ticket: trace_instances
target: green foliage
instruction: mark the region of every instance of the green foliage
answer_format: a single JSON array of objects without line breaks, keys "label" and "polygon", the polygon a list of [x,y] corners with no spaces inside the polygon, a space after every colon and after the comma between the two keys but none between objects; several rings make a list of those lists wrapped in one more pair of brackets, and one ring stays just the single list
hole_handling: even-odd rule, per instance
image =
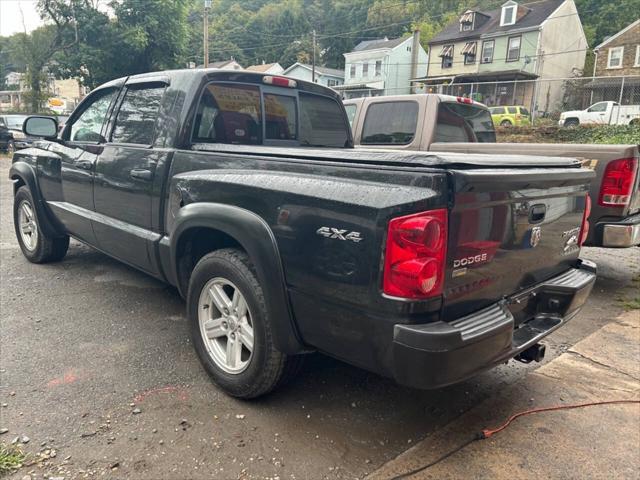
[{"label": "green foliage", "polygon": [[597,144],[640,144],[640,124],[632,125],[586,125],[573,128],[562,128],[552,123],[547,123],[544,119],[533,126],[511,127],[497,127],[498,141],[502,143],[574,143]]},{"label": "green foliage", "polygon": [[[420,28],[422,45],[426,48],[429,41],[448,23],[468,8],[478,8],[485,11],[500,7],[504,0],[214,0],[208,14],[209,26],[209,62],[234,58],[244,65],[278,61],[285,67],[297,61],[309,62],[313,56],[312,31],[317,31],[317,64],[341,69],[344,65],[344,53],[350,51],[361,41],[386,36],[390,38],[409,35],[414,28]],[[110,0],[108,14],[96,7],[100,2],[93,0],[38,0],[39,11],[49,26],[38,30],[55,32],[49,55],[4,54],[5,45],[11,46],[18,38],[0,39],[0,69],[10,65],[19,71],[26,71],[28,66],[35,71],[48,62],[57,74],[64,77],[78,77],[86,85],[94,87],[116,77],[154,70],[183,67],[192,62],[198,65],[203,63],[203,0]],[[599,0],[575,0],[590,46],[596,45],[631,22],[630,12],[640,12],[640,0],[617,0],[609,3]],[[585,72],[590,75],[593,58],[588,56]],[[38,42],[31,42],[31,50],[35,49]]]},{"label": "green foliage", "polygon": [[18,447],[7,445],[0,443],[0,476],[3,476],[12,472],[13,472],[21,467],[26,458],[23,452]]}]

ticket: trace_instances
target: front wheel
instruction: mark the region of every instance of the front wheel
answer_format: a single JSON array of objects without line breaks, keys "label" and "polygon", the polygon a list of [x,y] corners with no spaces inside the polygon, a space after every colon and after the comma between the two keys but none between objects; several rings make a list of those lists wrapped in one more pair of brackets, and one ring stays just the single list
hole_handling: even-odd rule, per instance
[{"label": "front wheel", "polygon": [[10,156],[12,156],[15,151],[15,144],[13,140],[9,140],[7,143],[6,148],[6,153]]},{"label": "front wheel", "polygon": [[13,209],[15,230],[18,242],[24,256],[32,263],[46,263],[61,260],[66,254],[69,244],[69,236],[55,237],[51,236],[42,230],[31,192],[26,186],[21,186],[15,195]]},{"label": "front wheel", "polygon": [[579,126],[579,120],[577,119],[569,119],[564,122],[564,126],[568,128],[574,128],[578,126]]},{"label": "front wheel", "polygon": [[254,267],[246,253],[235,249],[221,249],[205,255],[196,265],[190,280],[187,302],[188,312],[194,346],[201,362],[213,381],[230,395],[244,399],[254,398],[268,393],[283,383],[300,360],[299,356],[288,356],[278,351],[274,346],[270,315],[267,310],[263,291],[255,273]]}]

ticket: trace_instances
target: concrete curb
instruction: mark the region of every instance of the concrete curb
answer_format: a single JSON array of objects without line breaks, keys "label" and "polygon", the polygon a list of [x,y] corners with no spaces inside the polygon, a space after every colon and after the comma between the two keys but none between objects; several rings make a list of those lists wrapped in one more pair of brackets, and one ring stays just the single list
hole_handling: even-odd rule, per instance
[{"label": "concrete curb", "polygon": [[[479,478],[508,479],[529,477],[558,478],[640,478],[640,404],[622,404],[544,413],[519,418],[509,428],[489,439],[473,443],[444,461],[411,477],[415,479]],[[388,479],[430,463],[486,428],[494,428],[514,413],[538,407],[619,399],[638,399],[640,395],[640,311],[626,313],[578,343],[568,351],[463,415],[370,474],[368,480]]]}]

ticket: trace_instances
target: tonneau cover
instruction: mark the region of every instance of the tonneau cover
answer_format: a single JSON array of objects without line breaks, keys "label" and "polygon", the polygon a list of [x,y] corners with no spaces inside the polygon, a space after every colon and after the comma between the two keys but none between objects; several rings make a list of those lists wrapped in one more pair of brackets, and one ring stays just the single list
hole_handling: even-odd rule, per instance
[{"label": "tonneau cover", "polygon": [[579,160],[572,158],[529,155],[497,154],[477,154],[438,152],[396,151],[375,149],[351,148],[338,149],[332,148],[296,147],[280,147],[207,143],[194,144],[194,150],[220,153],[305,159],[357,163],[415,166],[440,168],[491,167],[512,167],[516,168],[547,167],[571,167],[578,168],[582,165]]}]

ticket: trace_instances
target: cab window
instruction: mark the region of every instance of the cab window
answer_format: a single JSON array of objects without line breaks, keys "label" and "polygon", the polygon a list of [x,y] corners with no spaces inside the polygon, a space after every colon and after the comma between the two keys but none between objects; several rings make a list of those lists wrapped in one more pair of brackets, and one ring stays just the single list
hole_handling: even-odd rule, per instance
[{"label": "cab window", "polygon": [[207,85],[199,103],[194,124],[193,141],[198,142],[256,145],[262,143],[262,131],[260,91],[257,86],[215,83]]},{"label": "cab window", "polygon": [[415,136],[416,131],[419,107],[417,102],[413,101],[398,101],[394,102],[384,102],[372,104],[367,108],[362,134],[361,144],[366,145],[406,145],[412,142]]},{"label": "cab window", "polygon": [[345,108],[348,120],[351,127],[352,129],[353,127],[353,123],[355,116],[357,108],[356,105],[351,104],[349,105],[345,105]]},{"label": "cab window", "polygon": [[79,142],[93,142],[98,143],[106,141],[101,135],[101,133],[109,108],[117,93],[118,89],[108,89],[95,92],[87,105],[83,107],[83,111],[73,122],[67,134],[68,140]]},{"label": "cab window", "polygon": [[607,108],[607,103],[605,102],[599,102],[601,103],[597,103],[590,107],[587,111],[590,112],[605,112]]}]

